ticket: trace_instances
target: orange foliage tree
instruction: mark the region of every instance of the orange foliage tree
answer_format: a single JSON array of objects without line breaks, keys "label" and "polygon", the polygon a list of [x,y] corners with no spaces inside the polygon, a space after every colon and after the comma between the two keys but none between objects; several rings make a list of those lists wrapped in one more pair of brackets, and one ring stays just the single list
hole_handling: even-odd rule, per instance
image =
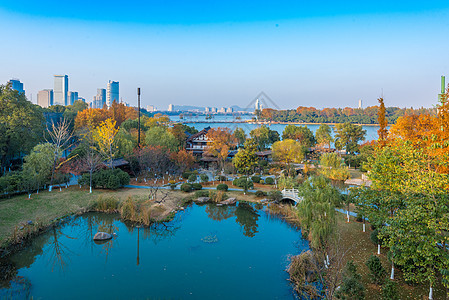
[{"label": "orange foliage tree", "polygon": [[186,151],[186,150],[183,149],[177,152],[173,152],[170,157],[177,165],[182,173],[186,170],[191,168],[195,162],[195,158],[192,153]]},{"label": "orange foliage tree", "polygon": [[233,134],[229,128],[218,128],[214,128],[210,129],[206,135],[207,139],[211,141],[208,145],[207,150],[206,148],[205,154],[217,157],[219,161],[222,168],[228,155],[230,149],[236,146],[236,139]]},{"label": "orange foliage tree", "polygon": [[132,107],[127,107],[122,103],[118,103],[114,101],[109,109],[107,108],[86,109],[78,113],[75,119],[75,128],[80,129],[86,127],[90,129],[96,128],[104,121],[109,118],[116,122],[116,126],[119,127],[125,120],[132,119],[136,119],[138,116],[137,111]]}]

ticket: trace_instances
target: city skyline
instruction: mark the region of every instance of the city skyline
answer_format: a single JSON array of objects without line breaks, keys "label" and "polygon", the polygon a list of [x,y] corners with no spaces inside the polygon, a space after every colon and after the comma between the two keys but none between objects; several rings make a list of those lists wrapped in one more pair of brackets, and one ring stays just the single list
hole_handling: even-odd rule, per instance
[{"label": "city skyline", "polygon": [[[137,13],[133,6],[111,5],[107,2],[90,3],[92,10],[83,10],[69,3],[62,5],[51,5],[52,1],[45,1],[45,5],[38,5],[31,1],[24,1],[20,7],[11,3],[0,3],[0,26],[7,29],[4,41],[15,41],[0,50],[1,57],[9,57],[1,64],[0,83],[4,84],[12,78],[18,78],[24,83],[26,95],[36,103],[39,90],[53,86],[51,78],[55,74],[67,74],[70,78],[70,89],[90,101],[96,94],[97,89],[110,79],[120,82],[120,97],[132,105],[137,105],[136,87],[142,88],[142,106],[153,105],[162,108],[171,104],[221,107],[223,103],[247,104],[263,90],[283,109],[301,106],[330,107],[357,107],[361,98],[364,107],[377,105],[377,98],[383,95],[387,106],[411,107],[431,107],[436,104],[440,90],[440,75],[449,75],[449,62],[442,58],[449,44],[446,38],[449,26],[449,3],[435,0],[431,3],[378,1],[375,5],[370,3],[348,2],[343,5],[332,2],[319,4],[263,1],[253,6],[232,1],[221,3],[199,1],[187,4],[181,2],[169,7],[156,2],[138,3],[140,9]],[[49,43],[48,36],[58,36],[60,43]],[[66,47],[74,40],[78,47]],[[92,13],[107,7],[103,14]]]}]

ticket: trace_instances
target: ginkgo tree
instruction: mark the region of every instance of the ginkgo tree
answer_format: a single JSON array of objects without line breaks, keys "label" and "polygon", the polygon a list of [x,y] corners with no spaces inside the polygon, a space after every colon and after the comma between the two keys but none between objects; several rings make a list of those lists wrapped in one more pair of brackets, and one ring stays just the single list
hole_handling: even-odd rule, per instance
[{"label": "ginkgo tree", "polygon": [[97,149],[100,154],[109,162],[109,167],[112,168],[113,166],[112,162],[114,158],[117,151],[117,148],[114,142],[115,141],[115,137],[118,131],[116,127],[116,122],[110,118],[108,118],[97,127],[95,129],[93,133],[93,138],[97,145]]}]

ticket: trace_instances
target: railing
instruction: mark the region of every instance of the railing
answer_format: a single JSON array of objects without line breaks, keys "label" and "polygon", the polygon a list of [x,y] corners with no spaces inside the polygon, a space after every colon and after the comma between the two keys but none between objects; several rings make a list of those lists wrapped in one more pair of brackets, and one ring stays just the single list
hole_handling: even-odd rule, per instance
[{"label": "railing", "polygon": [[283,189],[282,192],[283,197],[292,199],[293,200],[296,202],[299,202],[303,200],[303,198],[298,196],[299,190],[295,189]]}]

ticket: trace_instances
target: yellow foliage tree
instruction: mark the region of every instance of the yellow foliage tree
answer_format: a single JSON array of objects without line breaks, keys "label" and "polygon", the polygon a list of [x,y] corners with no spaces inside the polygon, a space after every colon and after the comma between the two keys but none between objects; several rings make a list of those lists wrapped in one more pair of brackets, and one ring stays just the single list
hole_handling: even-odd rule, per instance
[{"label": "yellow foliage tree", "polygon": [[230,149],[236,146],[236,139],[232,132],[231,132],[229,128],[213,128],[208,131],[207,135],[207,139],[211,141],[208,145],[207,150],[206,148],[205,154],[217,157],[220,163],[220,166],[223,167],[225,161],[228,155]]},{"label": "yellow foliage tree", "polygon": [[93,138],[96,143],[98,147],[97,150],[103,157],[109,161],[109,167],[112,168],[112,161],[116,153],[117,148],[114,142],[115,141],[115,137],[118,131],[119,130],[115,127],[117,122],[110,118],[108,118],[97,127],[96,128],[93,133]]},{"label": "yellow foliage tree", "polygon": [[298,163],[302,161],[304,157],[303,147],[301,145],[298,141],[290,139],[284,139],[286,140],[275,142],[272,146],[272,155],[274,160],[284,163],[288,166],[292,163]]}]

